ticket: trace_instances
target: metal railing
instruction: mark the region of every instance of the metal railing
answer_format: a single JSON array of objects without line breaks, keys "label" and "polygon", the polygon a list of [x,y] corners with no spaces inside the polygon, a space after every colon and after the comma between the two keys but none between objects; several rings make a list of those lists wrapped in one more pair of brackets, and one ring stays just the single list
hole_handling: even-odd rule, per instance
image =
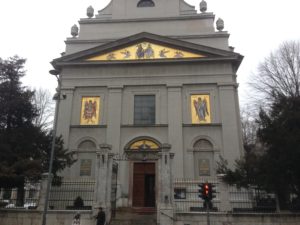
[{"label": "metal railing", "polygon": [[24,188],[4,188],[0,189],[0,208],[11,209],[21,208],[22,209],[36,209],[38,204],[39,197],[40,191],[40,183],[25,183]]},{"label": "metal railing", "polygon": [[219,193],[218,182],[219,181],[210,179],[211,180],[204,179],[200,179],[196,180],[192,179],[175,179],[173,187],[174,187],[174,208],[175,212],[179,213],[186,212],[206,212],[206,208],[205,210],[203,199],[199,198],[199,187],[198,185],[202,183],[207,182],[214,184],[216,187],[216,197],[212,202],[212,206],[211,211],[219,211],[220,209],[220,200]]},{"label": "metal railing", "polygon": [[[176,213],[201,212],[205,212],[206,208],[203,201],[199,196],[199,184],[207,182],[213,184],[216,188],[216,197],[212,201],[212,205],[210,211],[219,212],[217,211],[240,213],[273,213],[277,212],[277,204],[276,199],[274,194],[266,192],[255,187],[247,188],[238,188],[235,186],[230,186],[222,184],[219,180],[215,179],[175,179],[173,184],[174,192],[174,209]],[[300,208],[299,205],[295,204],[290,209],[295,211]]]},{"label": "metal railing", "polygon": [[276,212],[276,202],[275,195],[266,192],[254,187],[246,189],[247,188],[238,188],[234,186],[229,187],[230,203],[233,212],[254,212],[269,213]]},{"label": "metal railing", "polygon": [[50,210],[91,210],[93,202],[94,196],[95,181],[90,179],[82,179],[80,180],[67,180],[63,181],[58,185],[52,185],[50,190],[49,207]]}]

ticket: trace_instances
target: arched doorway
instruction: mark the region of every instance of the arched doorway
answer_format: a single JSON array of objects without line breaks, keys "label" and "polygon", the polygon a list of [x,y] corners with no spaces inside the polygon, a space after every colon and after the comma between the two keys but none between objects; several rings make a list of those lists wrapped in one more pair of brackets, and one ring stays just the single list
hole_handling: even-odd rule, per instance
[{"label": "arched doorway", "polygon": [[125,152],[132,163],[131,170],[131,179],[130,186],[131,193],[132,207],[150,207],[152,208],[156,206],[156,179],[157,181],[156,172],[156,161],[158,158],[157,154],[161,148],[159,142],[150,138],[140,138],[136,139],[129,143],[125,149]]}]

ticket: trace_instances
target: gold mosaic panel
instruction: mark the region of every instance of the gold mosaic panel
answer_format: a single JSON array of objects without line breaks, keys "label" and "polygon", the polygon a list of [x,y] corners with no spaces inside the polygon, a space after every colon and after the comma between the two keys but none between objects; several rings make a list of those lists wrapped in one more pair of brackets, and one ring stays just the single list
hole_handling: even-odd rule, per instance
[{"label": "gold mosaic panel", "polygon": [[190,101],[191,107],[191,112],[192,124],[204,124],[211,123],[211,113],[210,100],[210,96],[208,95],[191,95]]},{"label": "gold mosaic panel", "polygon": [[100,114],[100,97],[82,97],[81,114],[80,121],[80,125],[97,125],[99,124]]},{"label": "gold mosaic panel", "polygon": [[164,46],[148,42],[142,42],[137,44],[130,46],[104,54],[87,59],[87,61],[106,61],[129,60],[142,60],[161,59],[165,59],[188,58],[201,58],[206,56],[198,54]]}]

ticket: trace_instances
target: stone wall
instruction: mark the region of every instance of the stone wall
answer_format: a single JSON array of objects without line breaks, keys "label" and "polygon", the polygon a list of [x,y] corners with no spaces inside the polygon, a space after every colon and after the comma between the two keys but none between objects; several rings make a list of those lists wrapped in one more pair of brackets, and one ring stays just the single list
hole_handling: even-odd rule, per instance
[{"label": "stone wall", "polygon": [[[215,213],[211,213],[210,220],[210,225],[300,225],[300,213],[296,213],[264,214],[255,214],[249,214]],[[0,210],[0,225],[41,225],[42,211],[34,210]],[[207,218],[205,213],[184,213],[176,215],[173,221],[173,225],[202,225],[207,224]],[[71,225],[73,218],[76,213],[75,211],[49,211],[47,218],[47,225]],[[95,219],[92,216],[92,212],[88,211],[81,211],[81,225],[95,225],[96,223]],[[169,216],[165,221],[169,221],[168,224],[159,224],[164,225],[172,224],[172,219],[171,221]],[[161,215],[162,218],[165,215]]]},{"label": "stone wall", "polygon": [[[253,213],[242,214],[242,213],[237,214],[229,213],[211,213],[210,218],[210,225],[300,225],[300,213]],[[202,225],[207,224],[207,217],[206,213],[188,213],[184,214],[178,214],[174,221],[174,225]]]}]

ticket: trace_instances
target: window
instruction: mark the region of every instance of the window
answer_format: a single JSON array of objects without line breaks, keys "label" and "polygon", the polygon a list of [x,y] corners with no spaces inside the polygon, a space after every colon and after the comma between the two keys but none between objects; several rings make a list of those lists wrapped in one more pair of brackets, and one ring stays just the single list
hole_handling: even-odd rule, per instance
[{"label": "window", "polygon": [[154,7],[155,5],[153,1],[151,0],[140,0],[137,5],[137,7]]},{"label": "window", "polygon": [[155,95],[136,95],[138,96],[134,96],[134,124],[155,124]]}]

